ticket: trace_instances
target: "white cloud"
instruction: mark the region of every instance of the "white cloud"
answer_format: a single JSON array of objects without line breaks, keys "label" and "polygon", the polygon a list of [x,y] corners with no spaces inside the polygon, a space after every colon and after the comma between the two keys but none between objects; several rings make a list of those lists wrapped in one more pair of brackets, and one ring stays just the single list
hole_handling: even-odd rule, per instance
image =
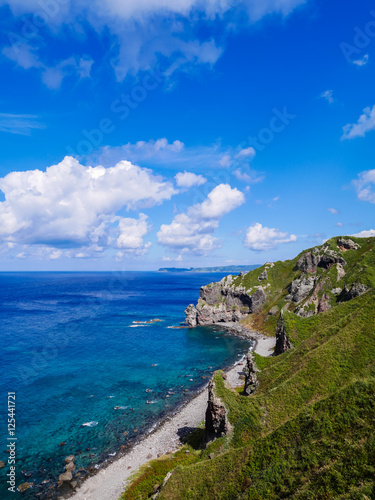
[{"label": "white cloud", "polygon": [[55,90],[59,89],[63,79],[67,76],[74,75],[80,79],[90,77],[91,67],[94,61],[86,55],[82,57],[73,56],[61,61],[54,66],[49,66],[43,62],[37,52],[37,49],[25,43],[3,48],[2,53],[4,56],[13,61],[20,67],[27,70],[32,68],[41,70],[42,81],[49,88]]},{"label": "white cloud", "polygon": [[0,131],[14,134],[25,135],[30,135],[33,129],[42,129],[46,127],[39,121],[39,117],[35,115],[22,114],[18,114],[0,113]]},{"label": "white cloud", "polygon": [[209,169],[232,169],[237,170],[239,169],[248,170],[251,183],[259,182],[264,178],[253,170],[249,171],[249,164],[249,160],[254,156],[250,154],[239,154],[243,149],[239,146],[234,148],[228,147],[224,148],[221,144],[217,143],[209,146],[188,146],[178,140],[170,142],[165,138],[161,138],[156,140],[140,141],[133,143],[128,143],[119,147],[114,147],[106,146],[101,149],[98,155],[96,154],[90,158],[91,160],[104,165],[115,163],[125,158],[134,163],[139,163],[146,166],[160,166],[166,168],[190,171],[193,169],[198,169],[206,172]]},{"label": "white cloud", "polygon": [[245,200],[243,193],[227,184],[220,184],[211,191],[204,202],[189,207],[186,212],[176,215],[173,219],[171,225],[163,224],[157,234],[159,243],[165,246],[184,252],[190,252],[198,254],[206,254],[219,246],[218,241],[213,235],[219,224],[219,220],[226,214],[243,204]]},{"label": "white cloud", "polygon": [[351,139],[357,137],[364,137],[366,133],[370,131],[375,129],[375,105],[372,107],[367,107],[363,110],[363,114],[358,119],[357,123],[352,124],[348,124],[343,127],[343,132],[342,139]]},{"label": "white cloud", "polygon": [[375,194],[374,190],[375,180],[375,169],[367,171],[364,171],[358,174],[358,179],[352,181],[353,186],[356,190],[358,197],[361,201],[367,201],[375,204]]},{"label": "white cloud", "polygon": [[59,259],[62,255],[62,251],[60,250],[55,250],[51,252],[48,257],[50,260],[54,260]]},{"label": "white cloud", "polygon": [[337,227],[342,227],[343,225],[343,223],[339,222],[334,225]]},{"label": "white cloud", "polygon": [[369,59],[369,55],[367,54],[366,53],[363,57],[363,58],[357,60],[353,60],[352,63],[360,67],[361,67],[367,64]]},{"label": "white cloud", "polygon": [[244,241],[244,246],[252,250],[259,251],[265,251],[270,250],[276,248],[278,244],[284,243],[295,242],[297,239],[296,235],[285,232],[281,232],[279,228],[272,228],[264,227],[259,223],[255,223],[247,229],[246,235]]},{"label": "white cloud", "polygon": [[335,215],[339,213],[339,211],[337,209],[333,208],[327,208],[327,211],[331,212],[330,213]]},{"label": "white cloud", "polygon": [[55,248],[91,247],[95,251],[100,251],[101,247],[116,246],[129,250],[143,247],[142,238],[146,233],[148,228],[145,215],[141,214],[138,220],[123,218],[116,214],[121,209],[137,209],[142,206],[147,207],[153,206],[171,198],[176,192],[171,184],[156,176],[151,171],[123,161],[110,168],[83,166],[71,157],[65,157],[60,164],[49,167],[45,171],[35,170],[10,173],[0,180],[0,188],[5,196],[5,201],[0,203],[0,240],[20,244],[46,245]]},{"label": "white cloud", "polygon": [[[46,19],[51,35],[58,39],[59,28],[62,24],[74,26],[70,33],[66,32],[64,39],[71,37],[69,41],[81,42],[88,25],[100,35],[111,36],[111,52],[104,55],[113,67],[117,78],[120,82],[128,75],[133,75],[162,63],[163,71],[167,77],[179,70],[185,71],[198,65],[211,68],[222,54],[223,50],[215,39],[197,35],[198,27],[206,26],[211,32],[220,31],[220,44],[224,41],[227,32],[244,26],[245,15],[237,14],[247,14],[249,25],[270,14],[288,15],[298,6],[304,4],[306,0],[239,0],[233,9],[233,0],[143,0],[133,1],[111,0],[94,0],[90,2],[86,0],[64,0],[64,2],[42,2],[38,0],[0,0],[0,6],[7,4],[16,16],[28,13],[42,14]],[[42,71],[45,65],[34,52],[34,66],[29,59],[29,67],[39,67]],[[58,85],[58,75],[50,75],[49,85]],[[225,28],[220,30],[212,30],[213,21]],[[52,11],[44,6],[56,5]],[[22,27],[22,17],[18,20]],[[36,26],[36,34],[41,30]],[[23,64],[28,64],[24,56]],[[65,46],[75,46],[71,43]]]},{"label": "white cloud", "polygon": [[375,229],[372,229],[368,230],[364,230],[358,233],[350,235],[352,236],[362,238],[371,237],[375,237]]},{"label": "white cloud", "polygon": [[184,172],[180,172],[176,174],[175,178],[177,186],[182,187],[189,188],[193,186],[199,186],[207,182],[207,181],[208,180],[201,175],[197,175],[193,173],[185,171]]},{"label": "white cloud", "polygon": [[236,154],[236,158],[240,158],[244,157],[247,158],[251,158],[255,156],[256,154],[256,152],[254,148],[253,147],[249,147],[247,148],[242,149]]},{"label": "white cloud", "polygon": [[175,257],[169,257],[163,256],[162,259],[163,262],[179,262],[183,261],[183,259],[182,255],[178,255],[178,256],[174,258]]},{"label": "white cloud", "polygon": [[143,237],[149,232],[150,228],[149,224],[147,222],[147,216],[141,212],[138,219],[130,218],[119,218],[118,228],[119,234],[116,242],[116,246],[123,251],[142,253],[151,246],[150,241],[144,244]]},{"label": "white cloud", "polygon": [[333,97],[333,90],[326,90],[320,94],[320,97],[325,99],[331,104],[336,100]]},{"label": "white cloud", "polygon": [[238,180],[245,182],[248,184],[252,184],[260,182],[265,178],[261,175],[259,175],[254,171],[248,171],[249,173],[243,171],[239,168],[238,168],[233,171],[233,173]]}]

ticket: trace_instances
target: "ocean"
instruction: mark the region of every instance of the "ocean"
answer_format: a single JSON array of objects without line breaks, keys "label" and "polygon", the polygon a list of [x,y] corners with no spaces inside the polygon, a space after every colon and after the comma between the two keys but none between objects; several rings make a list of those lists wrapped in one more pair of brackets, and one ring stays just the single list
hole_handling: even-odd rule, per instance
[{"label": "ocean", "polygon": [[[53,486],[64,471],[64,458],[75,454],[77,468],[97,467],[116,456],[121,446],[129,446],[169,412],[174,411],[206,383],[214,370],[233,364],[249,348],[250,342],[231,335],[219,327],[178,328],[185,320],[184,309],[190,303],[196,303],[201,285],[220,280],[224,275],[220,273],[201,274],[141,272],[111,273],[50,273],[0,273],[1,361],[1,402],[0,407],[1,437],[0,460],[6,463],[0,470],[0,498],[6,500],[16,496],[7,490],[10,468],[7,459],[15,458],[15,486],[29,481],[34,485],[21,498],[40,498],[55,491]],[[15,429],[8,427],[8,393],[15,393],[15,409],[14,413]],[[15,443],[15,455],[6,452],[9,443]]]}]

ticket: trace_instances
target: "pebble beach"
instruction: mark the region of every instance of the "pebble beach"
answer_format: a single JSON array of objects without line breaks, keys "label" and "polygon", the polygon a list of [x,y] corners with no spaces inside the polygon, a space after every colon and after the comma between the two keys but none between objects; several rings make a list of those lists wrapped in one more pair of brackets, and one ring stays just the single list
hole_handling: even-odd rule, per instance
[{"label": "pebble beach", "polygon": [[[99,470],[97,474],[88,478],[70,498],[74,500],[118,500],[126,488],[133,473],[150,460],[177,450],[181,445],[180,436],[182,428],[195,428],[204,420],[208,396],[206,385],[197,395],[177,412],[164,420],[162,424],[137,444],[125,455],[111,463],[106,467]],[[265,336],[251,331],[251,337],[256,341],[251,350],[262,356],[271,356],[275,343],[275,338]],[[233,388],[244,384],[241,378],[243,366],[243,357],[227,371],[227,380]]]}]

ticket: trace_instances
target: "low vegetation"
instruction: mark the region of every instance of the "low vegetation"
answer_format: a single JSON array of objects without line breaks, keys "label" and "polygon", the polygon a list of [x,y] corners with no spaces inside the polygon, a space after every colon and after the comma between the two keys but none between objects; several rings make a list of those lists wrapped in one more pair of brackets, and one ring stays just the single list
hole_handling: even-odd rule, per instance
[{"label": "low vegetation", "polygon": [[[172,475],[158,496],[159,500],[208,499],[324,499],[350,499],[367,500],[375,498],[375,273],[374,238],[353,240],[361,248],[341,252],[346,261],[344,277],[338,277],[335,265],[317,269],[316,274],[322,280],[329,280],[328,294],[333,287],[348,288],[355,282],[366,286],[367,292],[351,300],[341,301],[335,293],[330,295],[330,310],[304,318],[294,313],[294,306],[284,310],[285,329],[293,348],[276,357],[264,358],[255,354],[256,365],[260,371],[258,375],[259,387],[254,396],[246,397],[226,387],[220,372],[214,374],[216,394],[229,410],[228,417],[234,429],[232,433],[211,443],[206,449],[199,449],[199,436],[195,435],[195,450],[188,454],[182,449],[171,458],[150,462],[125,494],[122,499],[145,499],[152,496],[154,483],[161,483],[166,473],[173,469]],[[267,314],[276,305],[280,309],[285,306],[290,283],[302,275],[295,265],[305,252],[293,260],[264,266],[236,279],[238,283],[249,288],[259,286],[259,274],[267,269],[269,288],[267,301],[263,309],[244,321],[268,333],[275,332],[277,316]],[[337,252],[336,238],[325,243],[325,248]]]}]

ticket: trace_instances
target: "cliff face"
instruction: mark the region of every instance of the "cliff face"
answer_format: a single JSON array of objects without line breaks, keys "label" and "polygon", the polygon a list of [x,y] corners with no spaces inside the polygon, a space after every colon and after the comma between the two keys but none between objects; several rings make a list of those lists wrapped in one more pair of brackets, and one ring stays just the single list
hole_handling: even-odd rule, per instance
[{"label": "cliff face", "polygon": [[[218,323],[241,322],[261,331],[276,335],[278,339],[277,352],[283,352],[290,347],[287,336],[288,325],[285,321],[291,312],[302,318],[324,313],[344,302],[355,299],[375,287],[374,258],[375,238],[355,238],[339,237],[330,239],[322,245],[304,251],[293,260],[282,262],[268,263],[252,271],[235,276],[229,275],[217,283],[212,283],[202,287],[197,305],[190,304],[186,309],[186,323],[191,327]],[[284,318],[277,319],[280,310],[285,312]]]},{"label": "cliff face", "polygon": [[248,290],[243,286],[236,286],[233,282],[233,277],[230,275],[225,277],[218,283],[213,283],[201,287],[199,300],[196,308],[192,303],[185,309],[186,321],[189,326],[206,325],[223,322],[234,322],[239,321],[248,315],[260,309],[266,301],[266,295],[261,285],[258,286],[256,290]]}]

